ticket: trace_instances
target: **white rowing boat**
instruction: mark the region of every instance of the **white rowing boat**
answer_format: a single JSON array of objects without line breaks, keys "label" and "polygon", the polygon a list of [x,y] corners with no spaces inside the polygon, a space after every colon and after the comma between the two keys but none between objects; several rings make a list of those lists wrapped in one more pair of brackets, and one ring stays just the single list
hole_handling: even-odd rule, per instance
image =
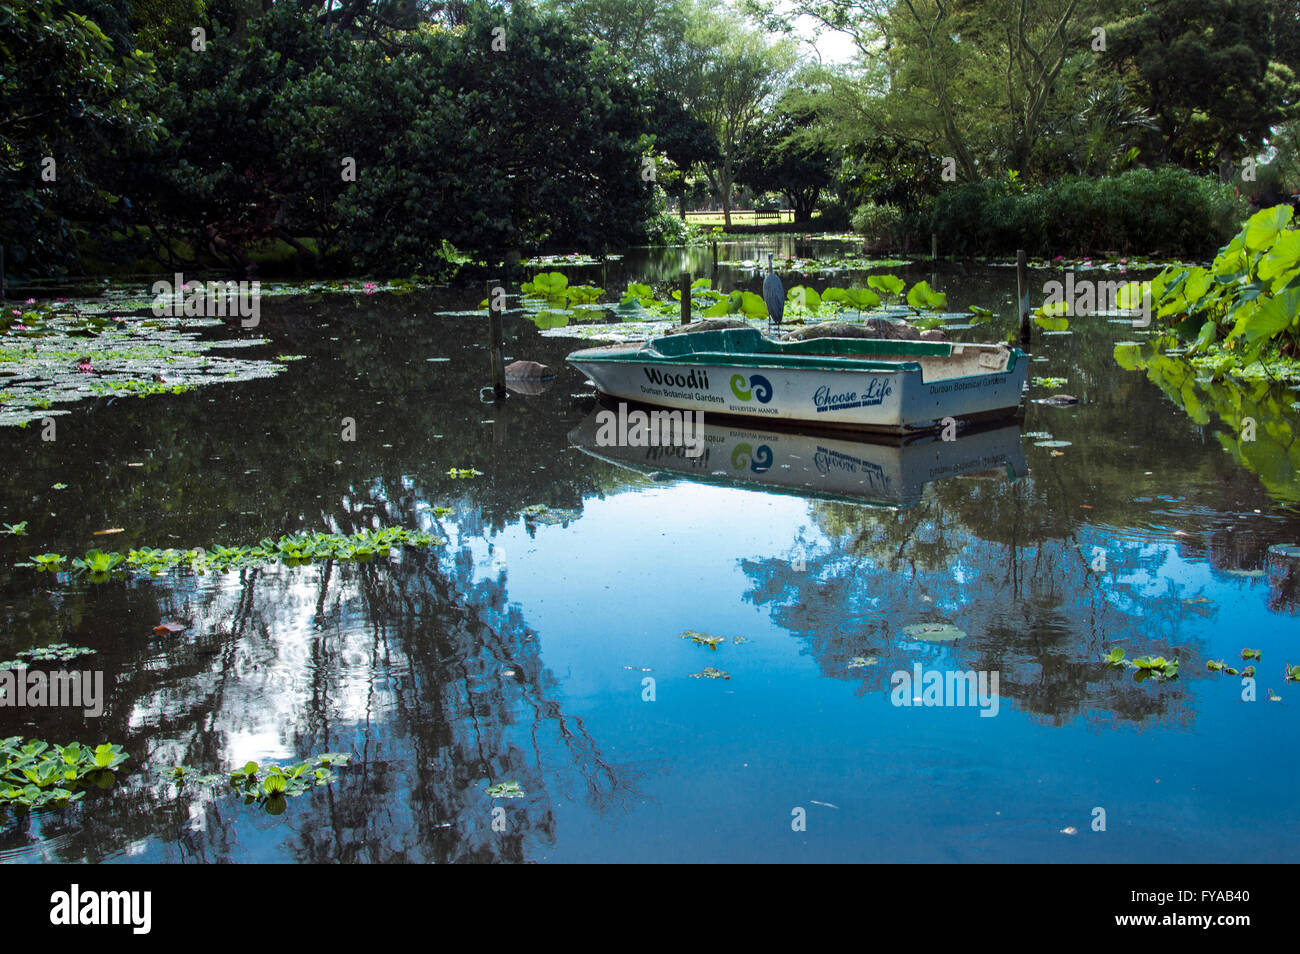
[{"label": "white rowing boat", "polygon": [[589,377],[599,391],[615,398],[670,408],[772,421],[801,422],[899,434],[941,427],[947,417],[957,421],[1006,419],[1017,414],[1029,372],[1026,353],[1006,345],[848,338],[815,338],[798,341],[777,341],[752,328],[685,333],[573,352],[566,360]]}]

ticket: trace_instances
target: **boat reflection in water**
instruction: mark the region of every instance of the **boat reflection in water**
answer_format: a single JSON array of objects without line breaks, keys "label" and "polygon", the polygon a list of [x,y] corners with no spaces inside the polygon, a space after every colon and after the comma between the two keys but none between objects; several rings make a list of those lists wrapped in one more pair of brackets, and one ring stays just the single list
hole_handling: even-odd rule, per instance
[{"label": "boat reflection in water", "polygon": [[571,443],[588,454],[657,479],[684,477],[697,481],[767,489],[772,491],[878,507],[905,508],[920,502],[926,483],[959,476],[1014,480],[1028,473],[1019,424],[969,429],[947,442],[936,432],[903,439],[878,438],[870,442],[846,436],[844,432],[788,428],[755,428],[728,418],[703,417],[702,434],[689,433],[690,441],[673,446],[635,446],[605,440],[612,428],[601,426],[602,415],[614,412],[602,404],[568,435]]}]

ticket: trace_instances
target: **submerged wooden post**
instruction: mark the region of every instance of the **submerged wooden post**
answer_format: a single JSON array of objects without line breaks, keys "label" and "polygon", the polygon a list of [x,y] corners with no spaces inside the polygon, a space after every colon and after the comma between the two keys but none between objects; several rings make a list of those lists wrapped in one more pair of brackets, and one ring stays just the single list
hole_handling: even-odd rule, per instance
[{"label": "submerged wooden post", "polygon": [[682,325],[688,325],[691,321],[691,299],[690,288],[692,279],[689,271],[683,268],[680,278],[681,307],[680,312]]},{"label": "submerged wooden post", "polygon": [[932,233],[931,238],[931,260],[937,260],[937,248],[938,244],[937,233]]},{"label": "submerged wooden post", "polygon": [[0,300],[6,300],[5,268],[4,253],[4,247],[0,244]]},{"label": "submerged wooden post", "polygon": [[505,374],[504,370],[502,314],[498,306],[498,298],[494,290],[503,287],[500,280],[488,281],[489,335],[489,344],[493,389],[497,399],[506,398]]},{"label": "submerged wooden post", "polygon": [[1030,317],[1030,296],[1027,278],[1027,257],[1024,249],[1018,249],[1016,266],[1017,284],[1017,298],[1020,322],[1020,336],[1021,342],[1027,344],[1030,339],[1031,324]]}]

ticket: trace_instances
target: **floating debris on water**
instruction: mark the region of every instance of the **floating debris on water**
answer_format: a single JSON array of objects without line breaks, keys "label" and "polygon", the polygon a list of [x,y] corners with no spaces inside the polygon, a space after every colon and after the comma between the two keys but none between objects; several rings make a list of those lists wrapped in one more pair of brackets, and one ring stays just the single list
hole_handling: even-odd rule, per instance
[{"label": "floating debris on water", "polygon": [[688,674],[692,678],[701,678],[729,680],[731,678],[729,672],[711,667],[705,667],[701,672]]}]

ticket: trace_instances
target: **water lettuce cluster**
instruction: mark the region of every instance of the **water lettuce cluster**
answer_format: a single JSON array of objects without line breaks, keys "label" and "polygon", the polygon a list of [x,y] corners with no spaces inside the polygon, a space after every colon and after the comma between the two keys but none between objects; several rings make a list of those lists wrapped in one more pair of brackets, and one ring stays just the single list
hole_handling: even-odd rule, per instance
[{"label": "water lettuce cluster", "polygon": [[93,748],[78,742],[56,746],[41,740],[26,740],[21,735],[0,739],[0,807],[19,806],[27,808],[60,807],[84,797],[84,786],[89,783],[105,789],[113,784],[115,770],[128,759],[119,745],[106,743]]},{"label": "water lettuce cluster", "polygon": [[[445,540],[432,534],[400,528],[385,528],[346,535],[318,532],[307,532],[264,539],[254,546],[228,547],[216,544],[212,549],[158,549],[146,547],[122,553],[93,549],[71,561],[74,574],[87,576],[92,582],[100,582],[129,571],[144,572],[154,576],[179,567],[187,567],[198,573],[261,567],[276,563],[292,566],[328,560],[364,562],[402,546],[421,548],[443,544]],[[34,555],[30,564],[43,571],[57,571],[67,563],[67,556],[55,553]]]}]

